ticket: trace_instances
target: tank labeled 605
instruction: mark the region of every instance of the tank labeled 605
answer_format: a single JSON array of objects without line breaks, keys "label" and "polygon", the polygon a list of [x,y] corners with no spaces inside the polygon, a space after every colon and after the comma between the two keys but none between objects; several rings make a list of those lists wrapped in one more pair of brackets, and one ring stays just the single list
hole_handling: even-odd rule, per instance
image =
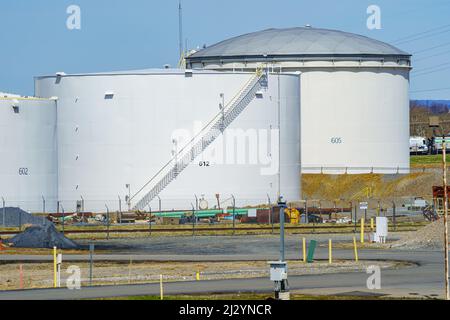
[{"label": "tank labeled 605", "polygon": [[332,137],[331,139],[331,143],[334,144],[341,144],[343,143],[343,139],[340,137]]}]

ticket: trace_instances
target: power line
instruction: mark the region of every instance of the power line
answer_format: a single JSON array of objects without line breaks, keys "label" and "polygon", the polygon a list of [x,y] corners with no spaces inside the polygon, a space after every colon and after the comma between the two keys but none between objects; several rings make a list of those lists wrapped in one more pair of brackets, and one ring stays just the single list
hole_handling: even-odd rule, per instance
[{"label": "power line", "polygon": [[[441,27],[431,29],[427,31],[422,32],[399,39],[392,43],[397,45],[411,42],[426,38],[435,36],[440,34],[445,33],[450,31],[450,25],[446,25]],[[443,29],[448,29],[446,30],[441,30]]]},{"label": "power line", "polygon": [[449,50],[439,53],[428,56],[422,57],[423,58],[414,59],[416,62],[419,61],[425,60],[431,58],[439,56],[450,53],[450,50]]},{"label": "power line", "polygon": [[447,43],[446,43],[432,47],[424,49],[419,51],[413,52],[413,54],[419,54],[425,52],[426,52],[439,48],[450,45],[450,42],[449,42]]},{"label": "power line", "polygon": [[436,70],[432,70],[427,72],[422,72],[418,74],[413,73],[411,74],[415,77],[419,77],[425,75],[434,73],[439,72],[450,69],[450,66],[443,68],[441,68]]},{"label": "power line", "polygon": [[412,72],[413,73],[417,73],[415,72],[420,73],[426,71],[435,70],[433,69],[438,69],[438,70],[442,68],[442,66],[450,65],[450,62],[444,62],[446,63],[441,63],[441,64],[425,68],[417,69]]},{"label": "power line", "polygon": [[417,93],[426,92],[443,91],[450,90],[450,87],[446,87],[448,88],[444,88],[428,89],[420,90],[412,91],[409,93]]},{"label": "power line", "polygon": [[449,29],[433,34],[419,37],[397,43],[397,45],[405,44],[408,43],[432,37],[437,36],[437,35],[445,33],[450,32],[450,29]]}]

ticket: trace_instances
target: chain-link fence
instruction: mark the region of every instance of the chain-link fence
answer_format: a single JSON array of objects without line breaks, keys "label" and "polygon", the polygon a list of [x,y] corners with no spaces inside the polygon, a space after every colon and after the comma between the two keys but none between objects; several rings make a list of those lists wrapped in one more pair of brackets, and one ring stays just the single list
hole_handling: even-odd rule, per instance
[{"label": "chain-link fence", "polygon": [[[264,226],[273,231],[279,221],[279,211],[275,199],[267,195],[258,199],[242,199],[232,196],[227,198],[195,196],[190,199],[171,199],[157,198],[143,211],[130,211],[128,205],[119,197],[113,200],[92,200],[88,198],[81,198],[77,200],[64,200],[44,199],[40,203],[42,210],[32,211],[23,209],[35,205],[35,202],[10,201],[3,199],[0,208],[0,225],[4,228],[22,228],[27,225],[45,224],[51,221],[63,232],[82,233],[83,227],[99,227],[99,231],[115,233],[124,232],[129,229],[119,230],[120,227],[132,227],[137,228],[135,232],[146,230],[151,233],[154,226],[153,232],[158,232],[158,226],[179,227],[175,232],[203,232],[206,227],[211,231],[220,231],[229,228],[237,231],[244,226],[257,226],[261,232]],[[327,224],[344,226],[348,224],[355,224],[363,218],[367,221],[376,217],[388,217],[394,226],[400,221],[431,221],[436,218],[438,199],[411,196],[409,197],[342,199],[333,200],[321,199],[307,199],[288,202],[288,209],[286,213],[286,222],[294,226],[313,224],[318,225]]]}]

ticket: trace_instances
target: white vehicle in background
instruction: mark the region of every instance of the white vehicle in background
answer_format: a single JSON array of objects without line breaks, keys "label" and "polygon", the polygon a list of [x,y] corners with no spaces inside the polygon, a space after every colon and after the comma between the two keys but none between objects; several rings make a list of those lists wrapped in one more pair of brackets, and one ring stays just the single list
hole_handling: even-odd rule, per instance
[{"label": "white vehicle in background", "polygon": [[415,136],[417,137],[410,137],[410,154],[428,154],[429,149],[427,143],[427,139],[423,137],[419,137]]},{"label": "white vehicle in background", "polygon": [[409,203],[407,203],[405,207],[409,210],[414,211],[423,210],[430,205],[429,204],[425,199],[424,199],[420,197],[417,197]]}]

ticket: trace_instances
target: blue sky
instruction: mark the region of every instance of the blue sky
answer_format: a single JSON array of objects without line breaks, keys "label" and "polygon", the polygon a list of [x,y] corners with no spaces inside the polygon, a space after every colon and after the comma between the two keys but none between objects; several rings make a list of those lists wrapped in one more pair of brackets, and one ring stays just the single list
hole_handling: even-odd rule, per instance
[{"label": "blue sky", "polygon": [[[105,71],[160,67],[167,63],[176,66],[178,54],[178,0],[41,0],[37,1],[23,0],[2,0],[0,4],[0,37],[1,41],[0,60],[0,91],[33,95],[33,76],[63,71],[67,73]],[[411,74],[411,99],[450,99],[450,5],[450,0],[293,0],[183,0],[184,14],[184,35],[191,49],[204,44],[210,45],[232,36],[273,27],[290,27],[310,24],[315,27],[337,29],[364,35],[388,42],[392,42],[411,35],[420,34],[412,41],[398,45],[401,49],[415,54],[414,66],[417,70]],[[366,8],[373,3],[381,8],[382,30],[368,30],[366,26],[367,15]],[[70,30],[66,29],[67,7],[73,4],[81,7],[81,30]],[[423,31],[449,26],[420,36]],[[449,88],[445,90],[427,91],[441,88]]]}]

